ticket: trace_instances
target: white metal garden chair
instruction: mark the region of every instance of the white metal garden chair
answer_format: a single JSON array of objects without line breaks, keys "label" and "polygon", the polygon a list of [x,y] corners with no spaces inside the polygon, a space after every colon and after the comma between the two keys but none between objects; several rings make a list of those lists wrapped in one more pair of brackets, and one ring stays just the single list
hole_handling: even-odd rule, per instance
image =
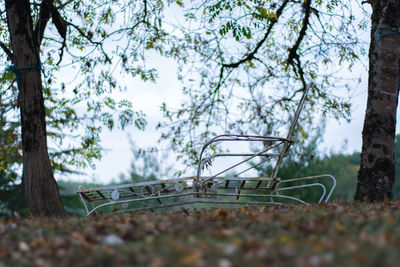
[{"label": "white metal garden chair", "polygon": [[[294,140],[292,140],[300,113],[303,107],[308,92],[308,88],[303,94],[291,124],[286,138],[262,136],[225,134],[217,136],[206,143],[200,151],[196,175],[191,177],[159,180],[154,181],[101,187],[87,188],[80,187],[77,192],[81,199],[88,216],[101,210],[105,212],[120,212],[158,209],[179,206],[196,206],[201,207],[207,205],[256,205],[311,204],[300,197],[293,196],[289,192],[296,190],[308,188],[319,188],[320,194],[315,202],[328,202],[336,185],[336,179],[331,175],[326,174],[322,175],[281,180],[278,175],[281,164]],[[205,157],[210,145],[223,142],[260,142],[270,144],[260,151],[252,153],[216,153]],[[240,161],[215,174],[207,176],[202,175],[203,170],[210,162],[219,157],[240,157]],[[254,177],[242,176],[257,166],[275,159],[275,165],[271,177]],[[251,166],[245,164],[257,158],[261,159],[258,164]],[[235,175],[228,175],[234,170],[236,171]],[[328,180],[328,183],[323,183],[322,180]],[[238,172],[239,167],[243,168]]]}]

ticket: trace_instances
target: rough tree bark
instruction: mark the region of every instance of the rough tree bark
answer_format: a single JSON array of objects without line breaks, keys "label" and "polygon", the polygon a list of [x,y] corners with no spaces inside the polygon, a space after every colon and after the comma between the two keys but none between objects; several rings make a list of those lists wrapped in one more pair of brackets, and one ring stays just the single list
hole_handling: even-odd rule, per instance
[{"label": "rough tree bark", "polygon": [[6,0],[5,3],[9,30],[11,42],[12,61],[14,65],[19,91],[19,103],[21,119],[23,158],[23,176],[25,187],[25,191],[28,201],[31,213],[35,216],[43,215],[46,216],[59,216],[64,214],[64,210],[59,195],[57,186],[49,158],[47,147],[46,131],[45,110],[42,88],[39,53],[40,47],[40,41],[34,31],[30,7],[29,0]]},{"label": "rough tree bark", "polygon": [[360,169],[358,175],[358,182],[355,200],[362,201],[382,201],[386,197],[391,197],[390,193],[393,187],[395,171],[394,158],[394,144],[396,120],[396,113],[398,102],[400,82],[400,0],[371,0],[372,10],[371,40],[369,54],[369,68],[368,97],[367,106],[362,135],[363,141],[362,148]]}]

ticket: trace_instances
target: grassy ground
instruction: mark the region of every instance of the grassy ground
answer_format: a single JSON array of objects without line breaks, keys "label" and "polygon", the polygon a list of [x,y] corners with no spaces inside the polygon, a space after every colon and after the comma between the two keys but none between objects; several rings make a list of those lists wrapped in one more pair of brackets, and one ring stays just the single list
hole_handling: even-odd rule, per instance
[{"label": "grassy ground", "polygon": [[235,208],[213,208],[198,210],[183,210],[170,212],[135,213],[110,216],[74,217],[63,219],[30,218],[26,219],[0,219],[0,266],[154,266],[247,266],[400,266],[400,202],[382,204],[362,204],[348,203],[308,206],[283,207]]}]

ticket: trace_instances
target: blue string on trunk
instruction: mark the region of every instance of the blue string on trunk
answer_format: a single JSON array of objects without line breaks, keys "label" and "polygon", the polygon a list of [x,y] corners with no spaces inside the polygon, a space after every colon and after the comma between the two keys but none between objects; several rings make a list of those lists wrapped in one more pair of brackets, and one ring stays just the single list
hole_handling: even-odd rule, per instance
[{"label": "blue string on trunk", "polygon": [[7,66],[5,71],[6,73],[11,72],[13,72],[16,76],[16,80],[18,85],[19,85],[21,81],[21,77],[20,72],[21,70],[32,69],[36,69],[42,71],[44,71],[43,70],[41,66],[25,66],[16,68],[14,65],[9,65],[11,66]]},{"label": "blue string on trunk", "polygon": [[359,180],[357,180],[358,183],[362,185],[371,189],[373,189],[377,191],[382,191],[389,197],[396,197],[393,191],[380,188],[377,187],[363,182]]},{"label": "blue string on trunk", "polygon": [[[390,28],[385,27],[381,26],[378,26],[376,30],[376,32],[378,35],[378,37],[377,42],[378,42],[383,38],[387,36],[396,34],[400,34],[400,32],[392,29]],[[387,32],[382,34],[378,31],[380,30],[385,30],[389,32]]]}]

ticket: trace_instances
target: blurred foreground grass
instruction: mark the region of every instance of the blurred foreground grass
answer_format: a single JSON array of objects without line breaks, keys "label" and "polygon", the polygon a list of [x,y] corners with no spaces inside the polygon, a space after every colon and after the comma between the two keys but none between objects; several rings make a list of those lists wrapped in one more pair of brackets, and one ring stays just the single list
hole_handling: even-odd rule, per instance
[{"label": "blurred foreground grass", "polygon": [[63,219],[32,218],[24,219],[0,219],[0,266],[151,266],[155,267],[170,266],[330,266],[400,266],[400,202],[376,204],[338,203],[311,206],[240,208],[212,208],[197,210],[183,209],[179,211],[147,213],[130,213],[119,215],[104,215],[88,217],[70,217]]}]

